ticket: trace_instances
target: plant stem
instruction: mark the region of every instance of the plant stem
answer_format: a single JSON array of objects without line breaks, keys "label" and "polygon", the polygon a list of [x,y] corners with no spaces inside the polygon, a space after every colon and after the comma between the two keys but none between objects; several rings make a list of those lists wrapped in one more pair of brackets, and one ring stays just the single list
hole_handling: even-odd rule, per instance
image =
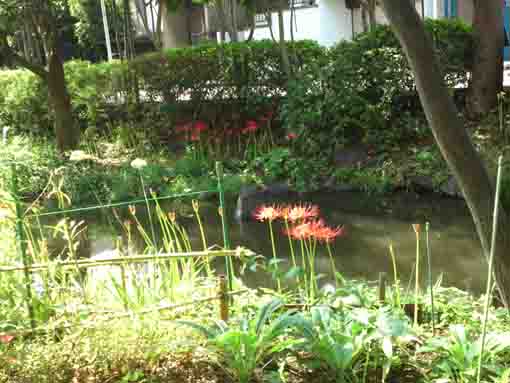
[{"label": "plant stem", "polygon": [[425,229],[426,227],[426,246],[427,250],[428,272],[428,281],[430,292],[431,305],[432,325],[432,330],[434,336],[435,334],[435,319],[434,296],[434,287],[432,281],[432,276],[431,255],[429,237],[429,232],[430,226],[429,222],[426,222]]},{"label": "plant stem", "polygon": [[[199,228],[200,231],[203,248],[204,251],[207,251],[208,248],[204,229],[202,221],[199,213],[199,209],[198,202],[193,201],[193,207]],[[206,271],[208,278],[212,277],[212,272],[210,264],[209,258],[205,258]]]},{"label": "plant stem", "polygon": [[399,309],[400,309],[401,305],[400,293],[400,289],[398,275],[397,269],[396,258],[393,247],[393,245],[390,241],[389,247],[390,255],[392,260],[393,268],[394,280],[394,284],[396,299],[396,304]]},{"label": "plant stem", "polygon": [[281,284],[280,277],[278,274],[278,267],[276,251],[274,235],[271,220],[268,220],[272,248],[273,258],[277,272],[276,278],[277,284],[278,292],[281,293]]},{"label": "plant stem", "polygon": [[156,238],[155,231],[150,208],[149,202],[145,188],[145,184],[141,172],[139,174],[142,186],[144,198],[146,203],[147,210],[149,222],[151,229],[153,247],[155,251],[157,251],[156,246]]},{"label": "plant stem", "polygon": [[[290,235],[286,236],[288,237],[290,251],[292,263],[294,268],[297,268],[297,264],[295,256],[293,244],[292,239]],[[288,219],[285,218],[284,221],[286,232],[289,233],[289,226]],[[300,280],[299,275],[297,278],[298,286],[300,282]]]},{"label": "plant stem", "polygon": [[415,230],[416,236],[416,259],[415,282],[415,294],[414,317],[414,326],[417,327],[418,325],[418,305],[420,289],[419,283],[419,279],[420,253],[420,237],[419,230]]},{"label": "plant stem", "polygon": [[326,246],[330,260],[332,270],[334,274],[335,286],[338,287],[337,278],[337,271],[333,256],[330,244],[328,243],[330,242],[326,242]]},{"label": "plant stem", "polygon": [[484,314],[482,332],[482,337],[479,357],[477,371],[477,383],[480,383],[481,379],[481,373],[487,330],[487,326],[490,302],[492,294],[491,293],[493,268],[494,259],[496,244],[498,224],[501,185],[502,171],[502,164],[503,156],[500,156],[498,160],[498,166],[496,190],[494,204],[493,223],[490,254],[489,259],[486,292],[484,310]]},{"label": "plant stem", "polygon": [[303,273],[304,280],[305,296],[308,292],[308,283],[306,269],[307,271],[306,263],[305,248],[304,243],[304,239],[302,239],[300,240],[301,252],[302,261]]}]

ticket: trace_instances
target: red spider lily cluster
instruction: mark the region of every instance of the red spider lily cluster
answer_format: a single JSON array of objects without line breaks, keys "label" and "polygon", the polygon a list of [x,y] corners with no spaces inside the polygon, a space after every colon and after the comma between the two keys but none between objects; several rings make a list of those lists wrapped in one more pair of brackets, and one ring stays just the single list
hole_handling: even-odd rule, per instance
[{"label": "red spider lily cluster", "polygon": [[194,142],[199,141],[202,133],[208,130],[208,124],[203,121],[198,121],[194,122],[189,122],[182,124],[177,125],[174,132],[181,134],[185,134],[188,140]]},{"label": "red spider lily cluster", "polygon": [[3,344],[10,344],[15,338],[15,336],[7,334],[0,334],[0,343]]},{"label": "red spider lily cluster", "polygon": [[264,125],[268,125],[273,118],[273,112],[265,112],[258,120],[247,120],[243,126],[234,128],[230,127],[227,127],[221,130],[216,130],[213,132],[211,126],[206,122],[199,120],[192,122],[186,122],[178,123],[175,128],[175,133],[182,135],[185,140],[192,142],[201,141],[207,131],[209,137],[216,141],[221,141],[222,138],[229,137],[253,134],[257,133]]},{"label": "red spider lily cluster", "polygon": [[323,219],[319,218],[320,212],[317,205],[309,205],[300,204],[289,206],[265,205],[260,206],[254,211],[253,216],[258,221],[267,221],[271,222],[280,219],[293,223],[293,226],[283,232],[287,235],[298,240],[314,239],[322,242],[329,243],[333,242],[336,238],[345,234],[344,227],[333,227],[327,226]]}]

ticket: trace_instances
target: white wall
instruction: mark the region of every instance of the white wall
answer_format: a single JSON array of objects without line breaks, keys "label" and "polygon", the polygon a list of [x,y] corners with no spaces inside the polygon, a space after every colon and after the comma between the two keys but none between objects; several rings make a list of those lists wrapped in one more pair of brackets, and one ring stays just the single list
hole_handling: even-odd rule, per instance
[{"label": "white wall", "polygon": [[[320,17],[318,8],[309,8],[299,9],[295,11],[295,16],[297,27],[294,28],[294,36],[295,40],[310,39],[319,40]],[[270,31],[268,27],[263,28],[256,28],[254,34],[254,39],[258,40],[265,39],[271,39]],[[290,11],[284,11],[285,39],[290,40]],[[278,17],[276,13],[272,13],[272,27],[275,38],[279,39]]]},{"label": "white wall", "polygon": [[[317,24],[320,30],[318,42],[322,45],[331,46],[341,40],[347,39],[351,39],[353,35],[353,31],[351,10],[346,8],[345,1],[333,0],[321,0],[319,4],[319,15],[320,19]],[[356,29],[356,15],[354,15],[355,22],[354,23]]]},{"label": "white wall", "polygon": [[[349,40],[353,38],[353,22],[354,24],[354,35],[363,32],[361,9],[356,9],[351,15],[351,10],[346,8],[344,0],[317,0],[318,7],[298,9],[295,12],[297,24],[294,34],[296,40],[305,39],[309,39],[316,40],[320,44],[329,47],[344,39]],[[443,0],[423,0],[425,3],[425,16],[437,18],[443,15]],[[265,27],[263,28],[256,28],[254,35],[254,39],[258,40],[271,38],[269,28]],[[285,32],[285,38],[290,41],[290,11],[284,12]],[[273,12],[272,17],[273,32],[276,39],[279,39],[278,22],[277,14]],[[376,16],[378,23],[385,24],[387,21],[380,6],[376,11]],[[421,2],[417,0],[416,5],[417,9],[421,14]],[[245,37],[248,32],[243,32]]]}]

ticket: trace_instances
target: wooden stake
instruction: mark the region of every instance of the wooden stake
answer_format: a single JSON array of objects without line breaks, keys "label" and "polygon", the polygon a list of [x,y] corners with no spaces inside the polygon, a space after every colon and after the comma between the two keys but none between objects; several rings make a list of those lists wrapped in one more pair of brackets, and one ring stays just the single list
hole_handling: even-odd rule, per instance
[{"label": "wooden stake", "polygon": [[228,322],[229,316],[229,310],[228,287],[227,280],[224,275],[220,275],[219,278],[219,289],[220,311],[220,317],[223,322]]},{"label": "wooden stake", "polygon": [[380,305],[385,303],[386,287],[386,273],[382,272],[380,274],[379,272],[378,291],[378,297]]}]

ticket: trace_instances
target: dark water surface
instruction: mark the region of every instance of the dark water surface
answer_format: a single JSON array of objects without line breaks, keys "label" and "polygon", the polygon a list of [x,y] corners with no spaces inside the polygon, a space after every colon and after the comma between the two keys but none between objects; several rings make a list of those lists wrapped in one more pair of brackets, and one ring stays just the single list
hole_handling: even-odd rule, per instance
[{"label": "dark water surface", "polygon": [[[386,272],[392,277],[392,265],[387,244],[392,242],[396,252],[399,275],[403,284],[407,284],[414,267],[416,247],[415,234],[411,225],[420,222],[424,232],[424,222],[430,222],[430,235],[433,275],[434,281],[441,276],[443,285],[456,287],[479,293],[484,289],[486,266],[471,218],[463,201],[435,196],[402,192],[383,197],[357,193],[314,193],[303,195],[301,201],[318,205],[326,222],[332,226],[343,225],[346,230],[345,236],[338,238],[333,246],[337,270],[348,278],[376,280],[380,272]],[[78,217],[86,221],[88,228],[87,256],[93,256],[114,249],[116,238],[126,235],[112,214],[96,213]],[[239,222],[230,218],[232,246],[244,246],[267,257],[272,255],[270,239],[267,224],[256,222]],[[209,245],[223,244],[220,220],[215,202],[201,202],[201,213]],[[194,248],[199,251],[202,247],[199,229],[192,215],[191,204],[186,202],[179,205],[178,220],[187,228]],[[319,246],[316,269],[325,275],[323,282],[331,279],[330,262],[325,248]],[[273,285],[270,277],[264,272],[248,273],[242,278],[250,286],[269,286]],[[275,224],[278,257],[289,261],[288,241],[282,233],[282,227]],[[421,244],[422,266],[426,265],[425,236],[423,232]],[[146,230],[150,232],[147,217],[143,218],[143,206],[138,206],[141,221],[147,222]],[[177,205],[164,205],[165,210],[178,209]],[[128,217],[127,211],[122,211],[121,216]],[[233,205],[228,214],[233,217]],[[139,250],[144,248],[139,240]]]}]

